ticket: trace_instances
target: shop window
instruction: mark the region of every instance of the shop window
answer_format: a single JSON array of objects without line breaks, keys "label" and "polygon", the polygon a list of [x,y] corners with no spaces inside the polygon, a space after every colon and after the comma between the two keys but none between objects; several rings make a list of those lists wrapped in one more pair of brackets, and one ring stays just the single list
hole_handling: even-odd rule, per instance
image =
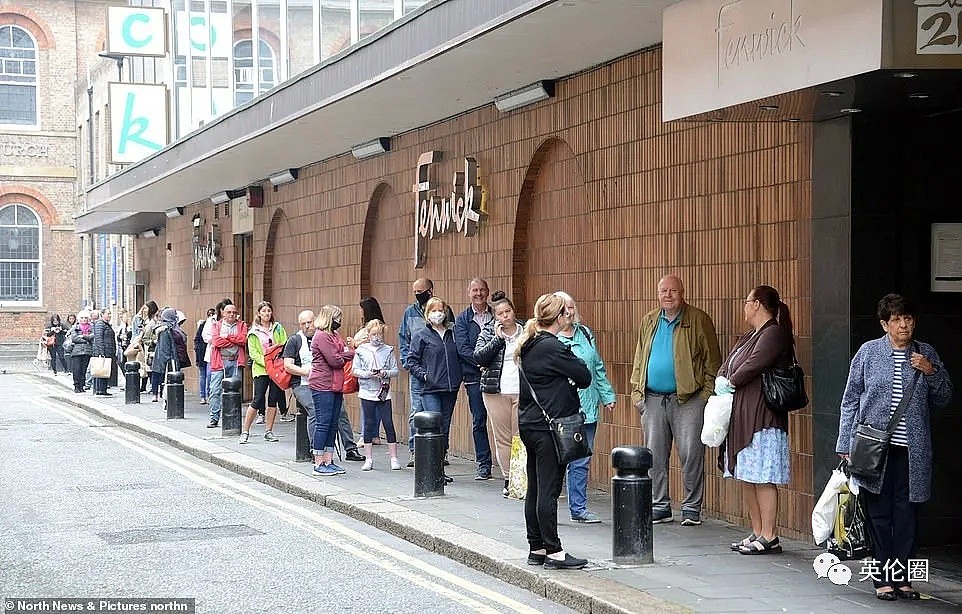
[{"label": "shop window", "polygon": [[37,45],[32,36],[24,29],[11,25],[2,25],[0,29],[0,124],[34,126],[38,124],[37,96]]},{"label": "shop window", "polygon": [[247,102],[260,93],[272,89],[276,84],[275,55],[269,44],[262,40],[259,41],[258,71],[260,75],[255,75],[253,49],[253,44],[251,40],[242,40],[234,44],[235,107]]},{"label": "shop window", "polygon": [[33,210],[23,204],[12,204],[0,208],[0,302],[38,303],[40,299],[41,226],[39,217]]}]

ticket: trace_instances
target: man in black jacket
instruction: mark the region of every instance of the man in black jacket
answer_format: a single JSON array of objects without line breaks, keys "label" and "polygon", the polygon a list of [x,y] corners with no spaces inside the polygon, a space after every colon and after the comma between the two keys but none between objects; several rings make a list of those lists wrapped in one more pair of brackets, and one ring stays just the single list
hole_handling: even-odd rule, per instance
[{"label": "man in black jacket", "polygon": [[[109,309],[105,309],[100,312],[100,316],[93,324],[92,357],[104,357],[112,364],[116,354],[116,338],[115,333],[109,321],[111,316]],[[113,396],[106,391],[109,377],[95,377],[93,381],[93,391],[95,396]]]}]

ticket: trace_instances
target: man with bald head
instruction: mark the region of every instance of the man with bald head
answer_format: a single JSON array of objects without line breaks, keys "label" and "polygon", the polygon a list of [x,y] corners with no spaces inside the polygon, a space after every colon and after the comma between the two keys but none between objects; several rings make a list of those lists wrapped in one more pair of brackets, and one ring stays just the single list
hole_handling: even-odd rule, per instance
[{"label": "man with bald head", "polygon": [[[413,332],[424,327],[426,322],[424,315],[424,306],[433,296],[434,285],[432,280],[425,278],[416,279],[412,286],[415,302],[407,307],[403,314],[398,333],[401,365],[404,369],[409,370],[408,357]],[[415,377],[409,375],[409,390],[410,394],[409,415],[409,447],[410,457],[407,467],[414,467],[414,430],[413,415],[421,411],[421,382]]]},{"label": "man with bald head", "polygon": [[668,464],[673,442],[676,446],[681,463],[685,494],[681,507],[683,527],[701,525],[700,514],[704,490],[704,446],[701,441],[705,405],[714,388],[714,382],[721,360],[714,324],[706,313],[686,303],[684,285],[678,276],[668,275],[659,280],[657,289],[660,306],[645,315],[640,326],[630,383],[633,403],[641,415],[646,445],[652,452],[652,467],[649,472],[652,482],[652,523],[657,524],[673,521],[668,479]]},{"label": "man with bald head", "polygon": [[314,434],[314,417],[312,392],[306,380],[311,371],[313,358],[311,348],[311,340],[316,330],[314,325],[315,315],[312,310],[303,310],[298,315],[299,332],[289,337],[282,352],[285,371],[291,374],[291,389],[298,404],[307,412],[308,426],[308,433]]}]

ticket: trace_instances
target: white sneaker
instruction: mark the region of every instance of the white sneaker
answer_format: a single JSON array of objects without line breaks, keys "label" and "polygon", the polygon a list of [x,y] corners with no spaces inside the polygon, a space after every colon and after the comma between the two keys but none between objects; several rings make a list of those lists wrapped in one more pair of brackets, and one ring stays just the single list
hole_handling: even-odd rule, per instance
[{"label": "white sneaker", "polygon": [[402,467],[400,461],[396,458],[391,458],[390,461],[391,470],[401,470]]},{"label": "white sneaker", "polygon": [[369,456],[364,462],[361,469],[363,471],[371,471],[373,468],[373,461]]},{"label": "white sneaker", "polygon": [[265,419],[264,416],[260,415],[258,415],[257,420],[256,418],[255,424],[259,424],[257,425],[263,424],[265,423]]}]

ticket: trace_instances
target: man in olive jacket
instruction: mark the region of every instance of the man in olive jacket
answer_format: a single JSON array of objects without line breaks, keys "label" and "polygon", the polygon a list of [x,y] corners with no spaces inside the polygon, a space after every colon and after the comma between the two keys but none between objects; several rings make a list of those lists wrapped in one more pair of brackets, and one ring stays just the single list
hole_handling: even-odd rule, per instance
[{"label": "man in olive jacket", "polygon": [[686,303],[684,297],[684,286],[678,277],[669,274],[658,282],[659,307],[646,314],[641,323],[630,382],[633,403],[641,415],[646,445],[652,452],[652,467],[649,473],[653,490],[652,521],[657,524],[673,521],[669,494],[668,466],[673,440],[676,445],[682,466],[685,496],[681,506],[683,527],[701,525],[700,513],[704,491],[704,446],[701,441],[705,405],[714,388],[714,381],[721,363],[719,347],[713,322],[706,313]]}]

